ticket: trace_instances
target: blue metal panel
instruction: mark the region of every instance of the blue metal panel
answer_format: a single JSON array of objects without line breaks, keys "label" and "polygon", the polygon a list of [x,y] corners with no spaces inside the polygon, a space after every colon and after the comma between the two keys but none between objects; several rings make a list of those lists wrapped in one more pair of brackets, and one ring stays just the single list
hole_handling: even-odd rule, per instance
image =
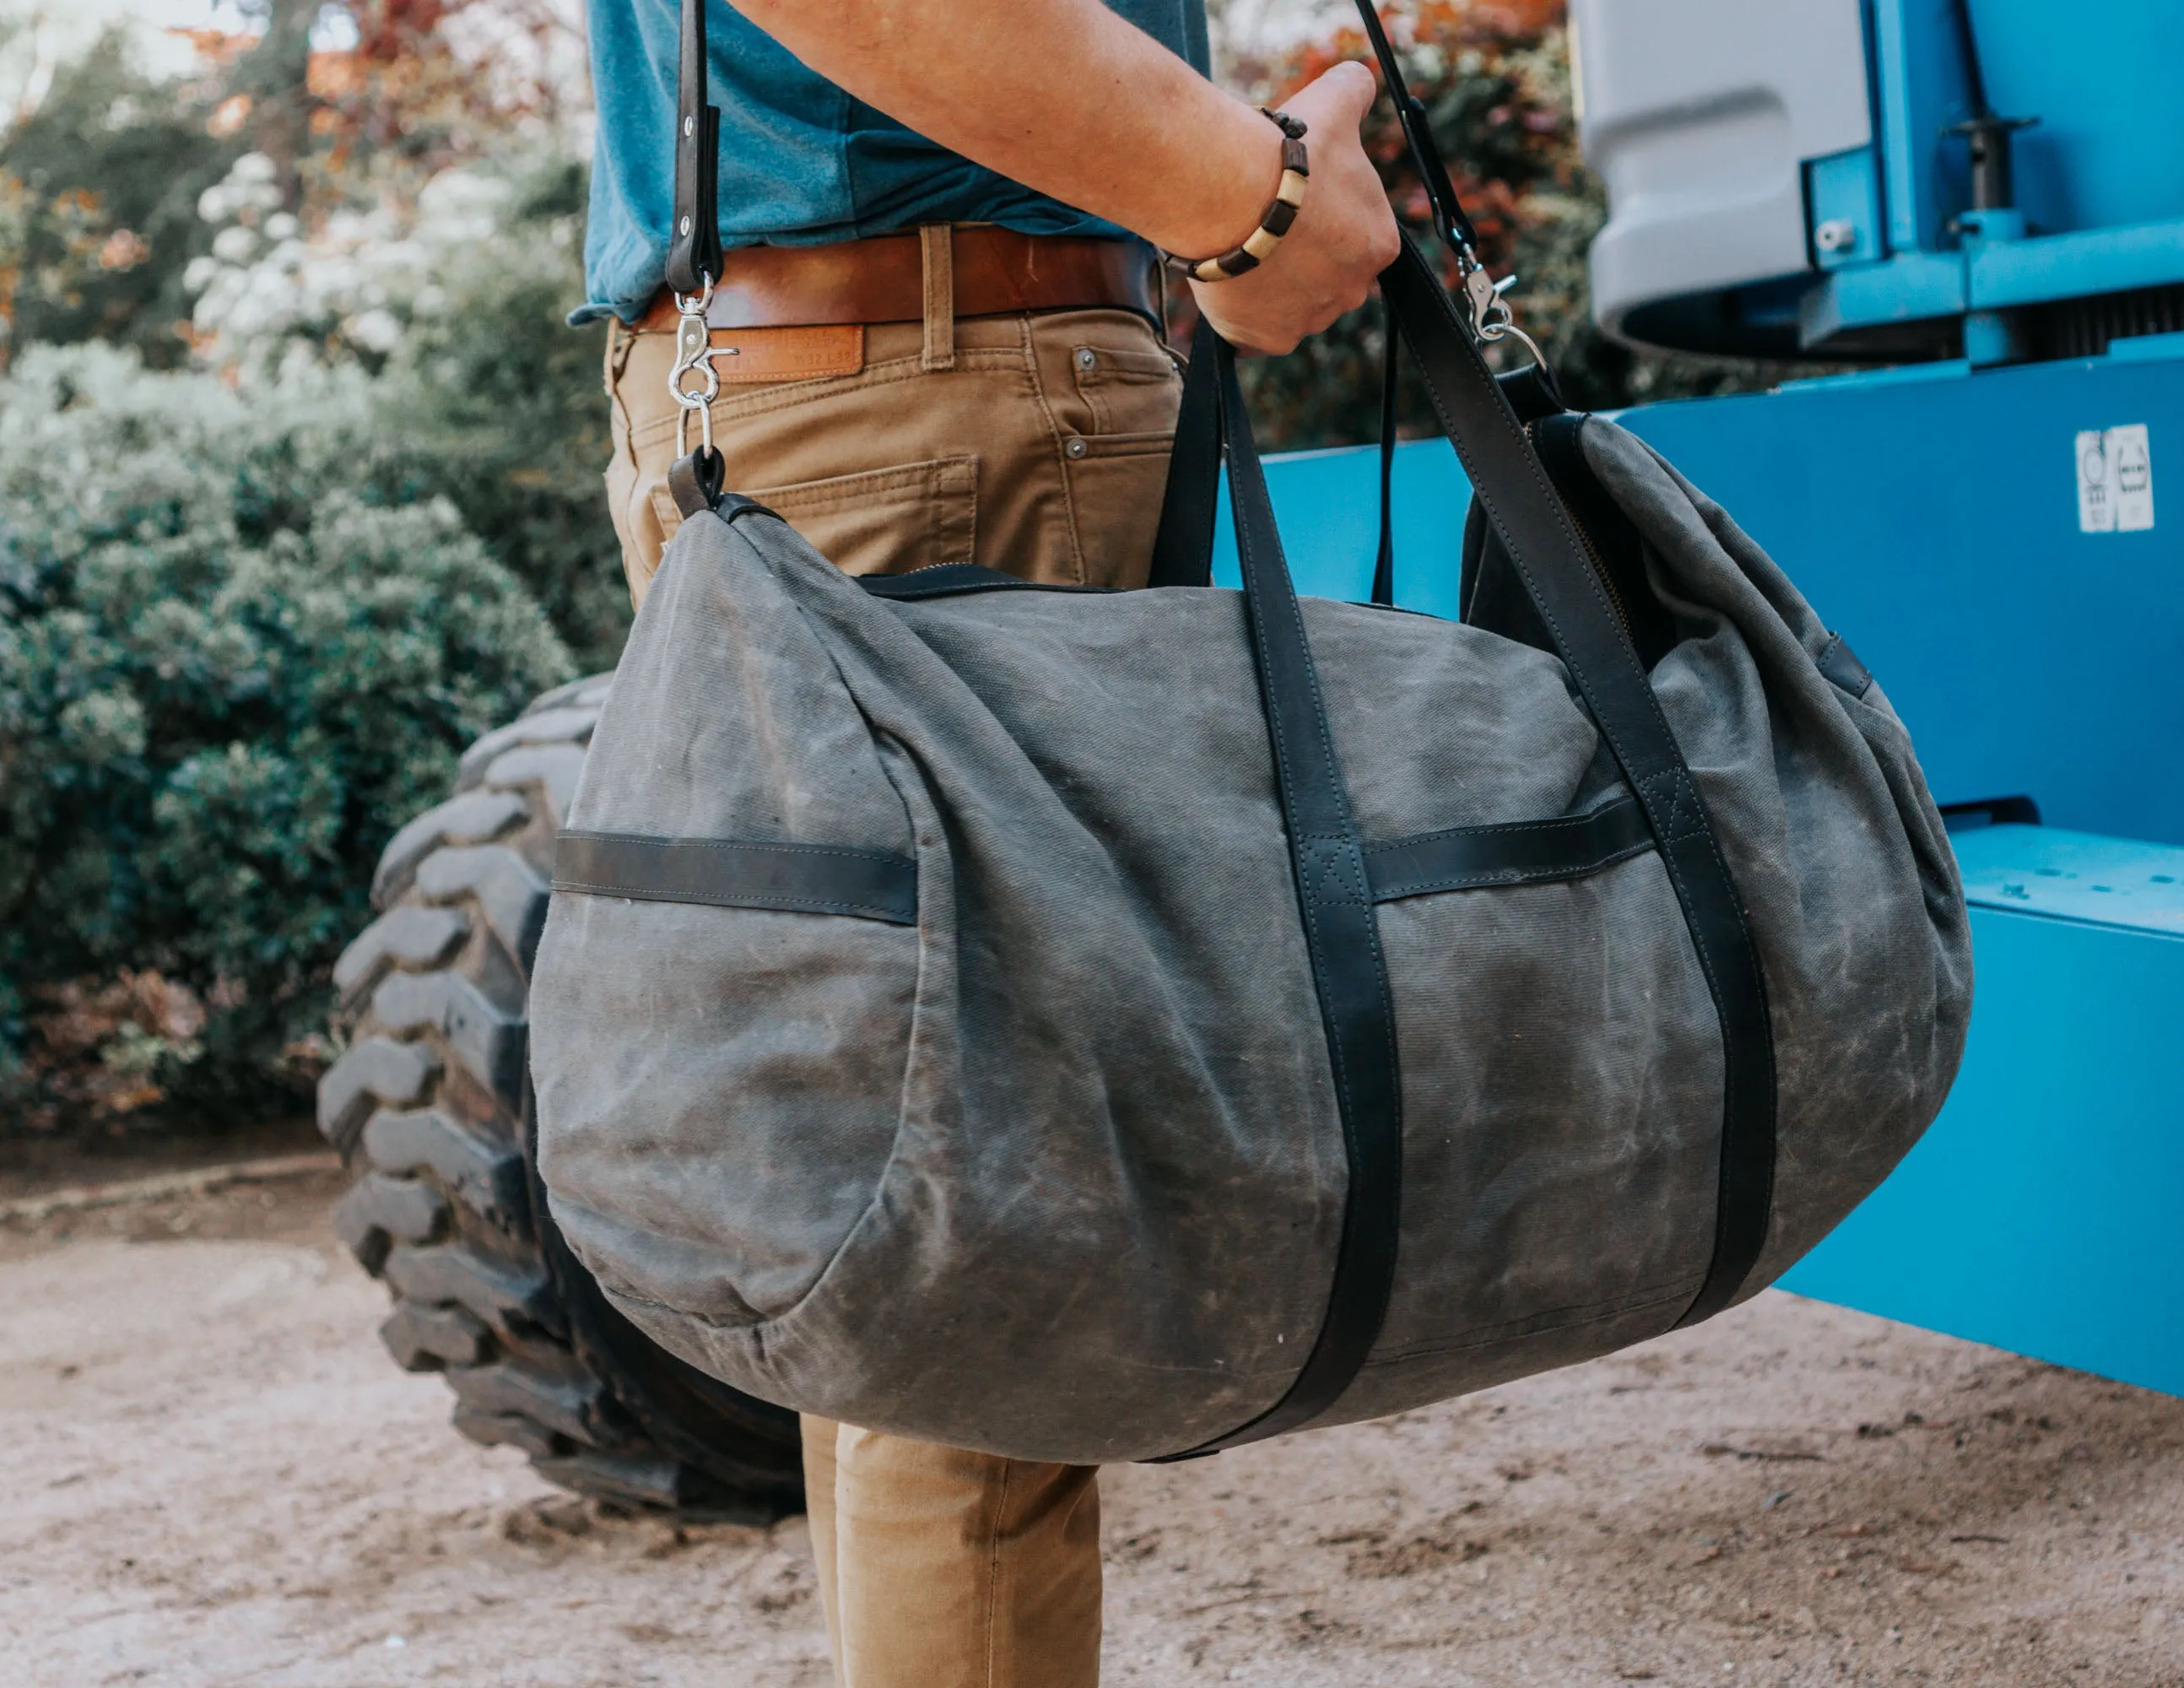
[{"label": "blue metal panel", "polygon": [[2038,117],[2038,125],[2018,136],[2014,151],[2018,200],[2038,232],[2054,233],[2184,220],[2184,125],[2177,114],[2177,86],[2184,64],[2184,8],[2175,0],[2104,0],[2081,18],[2061,14],[2051,0],[1970,0],[1989,101],[2003,114]]},{"label": "blue metal panel", "polygon": [[[1301,594],[1357,601],[1368,599],[1378,543],[1378,450],[1370,447],[1289,454],[1267,460],[1267,478],[1296,588]],[[1396,600],[1405,607],[1457,620],[1462,534],[1469,498],[1469,487],[1452,452],[1443,441],[1408,443],[1398,450],[1395,481]],[[1217,529],[1215,582],[1231,588],[1241,585],[1224,484]]]},{"label": "blue metal panel", "polygon": [[[2184,279],[2184,124],[2176,120],[2176,84],[2184,68],[2184,8],[2173,0],[2103,0],[2095,30],[2059,30],[2053,0],[1971,0],[1971,12],[1989,102],[2003,114],[2039,118],[2013,141],[2017,202],[2033,237],[1981,242],[1958,258],[1951,226],[1970,206],[1967,143],[1943,131],[1969,115],[1968,81],[1949,0],[1872,0],[1873,66],[1892,264],[1843,270],[1808,294],[1802,310],[1802,343],[1809,347],[1840,330],[2171,284]],[[1953,305],[1936,262],[1964,265]]]},{"label": "blue metal panel", "polygon": [[1950,215],[1970,202],[1964,144],[1944,140],[1942,131],[1967,115],[1962,64],[1950,0],[1871,0],[1876,106],[1880,118],[1889,246],[1896,253],[1931,252],[1945,247],[1944,227]]},{"label": "blue metal panel", "polygon": [[2184,277],[2184,220],[2126,228],[2106,228],[2092,232],[1979,242],[1966,249],[1969,302],[1972,309],[1995,309],[2169,284]]},{"label": "blue metal panel", "polygon": [[[1823,270],[1837,269],[1852,263],[1877,259],[1884,251],[1880,206],[1880,192],[1874,148],[1869,145],[1808,161],[1806,166],[1808,240],[1812,242],[1815,260]],[[1821,231],[1830,227],[1848,226],[1852,237],[1830,247],[1821,242]]]},{"label": "blue metal panel", "polygon": [[1910,252],[1879,263],[1849,265],[1833,271],[1803,294],[1799,305],[1799,339],[1802,347],[1814,347],[1843,329],[1957,316],[1965,309],[1964,261],[1960,254]]},{"label": "blue metal panel", "polygon": [[[1973,114],[1971,84],[1954,11],[1960,0],[1865,0],[1877,166],[1846,153],[1807,161],[1808,212],[1813,225],[1839,218],[1856,225],[1858,238],[1845,250],[1814,250],[1814,271],[1794,287],[1799,347],[1816,351],[1845,331],[1869,354],[1877,339],[1855,331],[2184,282],[2184,123],[2176,120],[2175,88],[2184,67],[2184,6],[2173,0],[2104,0],[2091,27],[2059,24],[2051,0],[1970,0],[1989,101],[2003,114],[2039,119],[2014,138],[2017,227],[2006,229],[1991,211],[1985,238],[1973,238],[1968,139],[1950,131]],[[1715,319],[1703,311],[1646,312],[1645,320],[1704,350]],[[1972,324],[1975,363],[2025,356],[2005,321]],[[1747,285],[1723,301],[1730,320],[1751,326],[1758,299]],[[1948,331],[1938,326],[1925,341],[1934,349]],[[1901,337],[1879,337],[1878,344],[1901,347]]]},{"label": "blue metal panel", "polygon": [[[1786,1289],[2142,1385],[2184,1395],[2184,1228],[2176,1217],[2184,1187],[2184,897],[2142,900],[2157,924],[2081,921],[1983,890],[1973,914],[1977,1000],[1964,1067],[1942,1115],[1892,1177],[1782,1282]],[[1997,827],[1957,838],[1968,881],[1983,887],[2070,883],[2059,877],[2098,859],[2103,876],[2158,893],[2157,876],[2184,877],[2184,851],[2054,833],[2042,828]]]},{"label": "blue metal panel", "polygon": [[[1881,262],[1846,264],[1830,270],[1803,294],[1799,305],[1800,344],[1813,348],[1841,330],[1955,315],[1970,309],[1996,309],[2171,284],[2184,281],[2184,220],[2070,234],[1966,240],[1957,251],[1903,253]],[[1965,220],[1997,215],[1966,212]]]}]

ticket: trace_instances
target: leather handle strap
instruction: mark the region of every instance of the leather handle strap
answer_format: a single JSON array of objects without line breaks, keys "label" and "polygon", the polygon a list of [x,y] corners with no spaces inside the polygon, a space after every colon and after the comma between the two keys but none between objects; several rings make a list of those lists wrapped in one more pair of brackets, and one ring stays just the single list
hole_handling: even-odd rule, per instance
[{"label": "leather handle strap", "polygon": [[1510,404],[1424,255],[1409,240],[1379,281],[1412,354],[1438,419],[1468,476],[1475,498],[1648,820],[1678,898],[1722,1028],[1724,1090],[1714,1243],[1704,1283],[1680,1323],[1695,1323],[1729,1305],[1758,1258],[1769,1226],[1775,1155],[1776,1077],[1769,1009],[1759,956],[1713,821],[1635,649],[1618,621],[1579,533]]},{"label": "leather handle strap", "polygon": [[1201,315],[1194,330],[1148,583],[1149,587],[1210,587],[1223,443],[1217,352],[1218,337]]},{"label": "leather handle strap", "polygon": [[677,101],[673,201],[674,226],[666,259],[666,281],[674,292],[698,295],[721,276],[722,258],[718,225],[717,188],[719,111],[707,102],[705,0],[681,0]]},{"label": "leather handle strap", "polygon": [[1210,365],[1217,390],[1220,431],[1228,443],[1231,499],[1244,584],[1244,599],[1308,955],[1329,1052],[1348,1167],[1341,1233],[1325,1312],[1305,1362],[1280,1400],[1249,1423],[1170,1459],[1197,1457],[1296,1429],[1330,1407],[1349,1387],[1378,1338],[1394,1281],[1401,1206],[1402,1116],[1394,1003],[1379,941],[1373,894],[1319,683],[1228,346],[1205,330],[1192,366]]},{"label": "leather handle strap", "polygon": [[1384,298],[1382,316],[1384,348],[1379,454],[1379,525],[1377,549],[1369,600],[1377,606],[1394,606],[1394,538],[1392,490],[1397,432],[1398,385],[1402,343],[1391,311]]}]

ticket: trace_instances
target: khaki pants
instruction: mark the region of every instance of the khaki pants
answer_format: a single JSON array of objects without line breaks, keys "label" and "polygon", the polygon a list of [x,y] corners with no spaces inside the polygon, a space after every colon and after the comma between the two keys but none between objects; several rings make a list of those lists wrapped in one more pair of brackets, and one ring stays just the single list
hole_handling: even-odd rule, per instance
[{"label": "khaki pants", "polygon": [[1094,1688],[1098,1681],[1102,1595],[1096,1468],[1018,1461],[914,1441],[806,1416],[802,1422],[808,1514],[836,1680],[846,1688]]},{"label": "khaki pants", "polygon": [[[711,411],[729,487],[767,504],[845,571],[866,575],[967,560],[1046,582],[1131,588],[1145,584],[1181,391],[1178,374],[1148,324],[1126,311],[1094,310],[963,320],[952,325],[952,367],[930,368],[932,336],[914,322],[865,328],[862,366],[856,373],[761,385],[725,385]],[[634,333],[615,324],[607,357],[614,451],[606,487],[634,599],[640,602],[679,516],[664,480],[677,452],[677,415],[666,387],[674,354],[671,333]],[[716,345],[733,345],[735,335],[715,330]]]},{"label": "khaki pants", "polygon": [[[839,566],[859,575],[968,560],[1048,582],[1135,587],[1145,582],[1181,389],[1176,369],[1148,324],[1127,312],[1100,310],[952,320],[938,309],[923,322],[864,329],[861,369],[800,381],[726,385],[711,413],[729,487],[771,506]],[[1098,1678],[1101,1591],[1096,1468],[1022,1462],[939,1446],[806,1417],[802,1426],[809,1517],[833,1662],[842,1688],[1094,1688]],[[679,517],[664,479],[677,451],[677,409],[666,390],[674,337],[615,326],[606,365],[615,452],[606,483],[633,599],[641,602]]]}]

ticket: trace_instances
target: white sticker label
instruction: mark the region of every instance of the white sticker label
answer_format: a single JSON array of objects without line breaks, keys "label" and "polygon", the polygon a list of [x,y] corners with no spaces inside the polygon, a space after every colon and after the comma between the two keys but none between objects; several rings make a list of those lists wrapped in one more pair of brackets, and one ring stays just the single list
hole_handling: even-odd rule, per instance
[{"label": "white sticker label", "polygon": [[2148,427],[2142,424],[2080,432],[2075,437],[2080,526],[2082,532],[2141,532],[2153,528],[2154,515]]},{"label": "white sticker label", "polygon": [[2106,455],[2114,486],[2116,529],[2121,532],[2152,530],[2154,521],[2148,428],[2144,424],[2108,429],[2105,438]]}]

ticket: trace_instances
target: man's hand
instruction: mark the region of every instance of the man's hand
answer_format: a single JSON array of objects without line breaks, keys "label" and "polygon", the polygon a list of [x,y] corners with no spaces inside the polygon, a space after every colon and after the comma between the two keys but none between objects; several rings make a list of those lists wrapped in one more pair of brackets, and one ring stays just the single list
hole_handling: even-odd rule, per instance
[{"label": "man's hand", "polygon": [[1361,142],[1360,125],[1376,97],[1376,79],[1362,64],[1337,64],[1288,101],[1283,109],[1308,125],[1309,185],[1296,219],[1275,250],[1261,265],[1231,281],[1190,284],[1201,312],[1224,338],[1242,348],[1282,354],[1365,301],[1373,278],[1398,255],[1400,236],[1382,184]]},{"label": "man's hand", "polygon": [[[1125,227],[1171,252],[1199,260],[1234,249],[1256,227],[1279,183],[1280,135],[1273,125],[1097,0],[730,0],[738,10],[818,72],[925,136],[1033,189]],[[1233,342],[1252,349],[1284,352],[1364,299],[1373,277],[1398,252],[1397,228],[1357,132],[1376,85],[1363,65],[1337,65],[1289,102],[1286,109],[1308,125],[1311,181],[1301,213],[1272,257],[1243,278],[1195,287],[1202,311]]]}]

